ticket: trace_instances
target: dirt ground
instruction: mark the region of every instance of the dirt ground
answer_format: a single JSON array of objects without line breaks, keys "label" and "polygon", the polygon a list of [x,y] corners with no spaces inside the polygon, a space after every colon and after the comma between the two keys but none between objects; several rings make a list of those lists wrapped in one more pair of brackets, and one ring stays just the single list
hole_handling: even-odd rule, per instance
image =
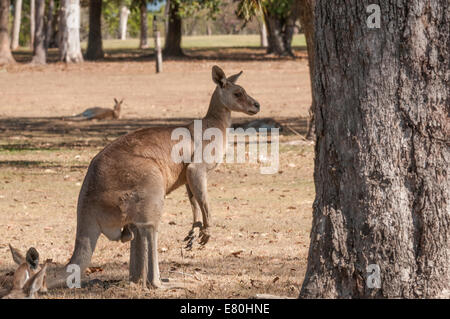
[{"label": "dirt ground", "polygon": [[[165,61],[163,74],[155,74],[153,59],[130,59],[118,53],[101,62],[72,65],[54,63],[41,67],[18,64],[0,70],[0,275],[15,270],[7,244],[25,250],[31,246],[37,247],[43,260],[49,258],[59,265],[68,261],[74,246],[78,192],[90,161],[102,148],[116,137],[141,127],[185,122],[205,115],[214,85],[211,79],[211,67],[216,63],[229,75],[244,70],[239,82],[262,106],[257,118],[272,117],[284,125],[280,141],[280,165],[278,174],[260,175],[259,164],[223,164],[211,173],[208,181],[209,195],[213,221],[212,238],[203,249],[197,243],[192,251],[185,251],[183,239],[191,227],[192,213],[184,188],[180,188],[167,196],[160,232],[160,256],[162,276],[188,282],[187,289],[165,290],[147,290],[128,282],[129,245],[110,241],[102,236],[94,253],[90,278],[98,278],[103,282],[90,288],[53,290],[42,298],[246,298],[261,293],[297,296],[305,271],[314,194],[313,171],[314,146],[302,138],[306,131],[306,119],[311,100],[308,65],[303,52],[296,60],[265,58],[260,52],[240,50],[232,60],[223,52],[199,50],[196,58]],[[76,114],[89,107],[97,106],[112,107],[114,97],[124,98],[123,119],[99,122],[63,122],[60,117]],[[236,121],[250,120],[249,116],[234,114]]]}]

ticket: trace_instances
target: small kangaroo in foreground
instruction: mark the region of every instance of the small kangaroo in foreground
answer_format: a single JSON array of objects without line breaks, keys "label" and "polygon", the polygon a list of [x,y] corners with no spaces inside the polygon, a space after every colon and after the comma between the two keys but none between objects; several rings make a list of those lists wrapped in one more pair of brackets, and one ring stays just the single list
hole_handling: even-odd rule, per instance
[{"label": "small kangaroo in foreground", "polygon": [[[75,247],[69,263],[79,265],[82,273],[88,267],[99,236],[103,233],[108,239],[125,242],[131,240],[129,273],[131,282],[141,281],[144,285],[150,284],[154,288],[173,288],[181,286],[161,280],[158,259],[158,228],[161,220],[165,195],[185,184],[192,208],[194,221],[189,236],[193,236],[193,229],[199,227],[200,244],[206,244],[210,237],[210,214],[207,195],[207,172],[215,167],[218,163],[177,163],[172,160],[171,153],[173,146],[179,142],[170,138],[175,126],[144,128],[120,137],[107,146],[92,159],[79,194],[77,210],[77,226]],[[217,86],[212,96],[207,114],[202,120],[202,133],[209,128],[217,128],[222,131],[224,142],[221,147],[226,147],[226,129],[231,126],[231,111],[253,115],[259,112],[260,104],[246,93],[244,89],[235,83],[243,71],[227,78],[222,70],[215,65],[212,69],[212,79]],[[63,284],[65,280],[63,271],[47,282],[49,288]],[[194,137],[194,122],[184,126]],[[191,147],[191,159],[195,148]]]},{"label": "small kangaroo in foreground", "polygon": [[10,249],[13,256],[13,259],[19,266],[15,272],[13,278],[12,289],[2,299],[35,299],[35,293],[39,291],[46,292],[45,278],[47,267],[47,262],[39,270],[39,255],[35,248],[30,248],[27,252],[25,257],[17,250],[10,246]]},{"label": "small kangaroo in foreground", "polygon": [[79,121],[84,120],[99,120],[118,119],[120,118],[121,108],[123,102],[123,98],[120,102],[115,98],[114,99],[115,104],[113,109],[98,107],[89,108],[77,115],[63,118],[65,120],[77,120]]}]

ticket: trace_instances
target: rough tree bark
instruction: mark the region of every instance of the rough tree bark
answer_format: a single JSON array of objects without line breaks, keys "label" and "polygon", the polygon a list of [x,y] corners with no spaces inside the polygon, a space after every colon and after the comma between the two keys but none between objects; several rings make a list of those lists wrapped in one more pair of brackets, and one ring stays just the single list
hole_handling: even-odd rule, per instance
[{"label": "rough tree bark", "polygon": [[33,49],[34,49],[34,45],[35,29],[35,0],[30,0],[30,18],[29,16],[30,22],[30,48]]},{"label": "rough tree bark", "polygon": [[83,58],[81,50],[80,41],[80,0],[61,0],[59,35],[60,60],[69,63],[76,63],[83,62]]},{"label": "rough tree bark", "polygon": [[45,27],[44,29],[45,24],[44,20],[45,10],[45,0],[36,0],[35,17],[35,21],[36,25],[34,39],[34,46],[33,55],[31,63],[36,64],[46,64],[46,59],[45,36]]},{"label": "rough tree bark", "polygon": [[126,40],[127,32],[127,27],[128,17],[130,13],[130,11],[123,1],[122,2],[120,8],[119,34],[121,40]]},{"label": "rough tree bark", "polygon": [[[315,174],[316,195],[307,270],[300,297],[341,298],[431,298],[450,295],[450,229],[448,164],[450,159],[448,115],[448,99],[449,27],[448,1],[390,0],[378,2],[381,9],[381,24],[379,29],[369,29],[366,19],[371,15],[366,10],[370,0],[348,0],[344,2],[317,0],[315,11],[315,53],[316,141]],[[367,267],[372,264],[375,273],[368,273]],[[377,283],[377,265],[380,277],[379,289]]]},{"label": "rough tree bark", "polygon": [[10,0],[0,1],[0,65],[2,65],[15,62],[11,52],[9,38],[8,30],[9,22],[9,18]]},{"label": "rough tree bark", "polygon": [[148,28],[147,7],[147,0],[141,0],[140,3],[140,46],[139,44],[140,49],[144,49],[149,47],[148,40]]},{"label": "rough tree bark", "polygon": [[305,37],[307,45],[309,67],[310,73],[311,92],[312,96],[312,101],[309,112],[308,130],[307,131],[306,138],[311,140],[315,139],[315,127],[314,122],[315,102],[315,98],[313,86],[314,72],[314,16],[315,0],[297,0],[299,7],[299,15],[300,21]]},{"label": "rough tree bark", "polygon": [[184,54],[181,48],[182,28],[182,21],[178,13],[179,5],[177,1],[170,1],[170,4],[168,20],[168,26],[163,53],[165,57],[171,56],[175,57],[179,56],[183,56]]},{"label": "rough tree bark", "polygon": [[22,0],[15,0],[14,7],[14,19],[12,35],[11,40],[11,50],[16,50],[19,46],[19,38],[21,22],[22,2]]},{"label": "rough tree bark", "polygon": [[102,0],[90,0],[89,5],[89,25],[88,46],[86,56],[86,60],[95,60],[102,59],[104,56],[102,45],[101,20],[102,10]]}]

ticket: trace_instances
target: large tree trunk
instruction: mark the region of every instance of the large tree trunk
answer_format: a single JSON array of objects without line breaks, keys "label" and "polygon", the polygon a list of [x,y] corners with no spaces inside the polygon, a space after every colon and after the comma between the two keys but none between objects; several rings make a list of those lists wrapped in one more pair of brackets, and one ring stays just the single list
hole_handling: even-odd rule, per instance
[{"label": "large tree trunk", "polygon": [[178,12],[179,8],[177,1],[170,1],[169,15],[168,20],[168,29],[166,34],[165,45],[163,52],[164,56],[183,56],[184,54],[181,48],[182,28],[182,21],[180,17]]},{"label": "large tree trunk", "polygon": [[83,60],[80,43],[80,0],[61,0],[60,19],[60,28],[59,26],[60,41],[59,45],[60,51],[60,60],[69,63],[75,63],[82,62]]},{"label": "large tree trunk", "polygon": [[368,1],[362,0],[335,1],[317,0],[315,12],[315,49],[316,144],[315,173],[316,193],[307,270],[300,297],[341,298],[397,298],[431,298],[450,295],[450,230],[448,165],[450,157],[448,121],[448,70],[449,56],[447,0],[422,1],[400,0],[381,1],[381,29],[369,29],[366,23]]},{"label": "large tree trunk", "polygon": [[29,16],[30,22],[30,48],[33,49],[34,49],[34,45],[35,29],[35,0],[30,0],[30,18]]},{"label": "large tree trunk", "polygon": [[315,112],[315,98],[313,86],[314,76],[314,16],[315,0],[297,0],[299,7],[299,15],[300,21],[305,37],[307,45],[309,67],[310,73],[310,81],[311,85],[312,101],[309,112],[308,130],[306,136],[307,139],[313,140],[315,137],[314,112]]},{"label": "large tree trunk", "polygon": [[15,0],[14,7],[14,21],[12,34],[11,43],[11,48],[12,50],[16,50],[19,46],[19,38],[21,22],[22,2],[22,0]]},{"label": "large tree trunk", "polygon": [[36,0],[35,19],[36,26],[34,40],[34,46],[33,55],[31,63],[36,64],[46,64],[46,58],[45,37],[45,33],[44,29],[45,23],[44,24],[45,6],[45,0]]},{"label": "large tree trunk", "polygon": [[121,40],[126,40],[127,32],[127,27],[128,17],[130,13],[130,11],[123,1],[121,2],[120,11],[120,15],[119,20],[120,18],[119,25],[119,36]]},{"label": "large tree trunk", "polygon": [[149,47],[148,42],[148,28],[147,7],[147,0],[141,0],[140,5],[140,43],[139,47],[142,49],[148,48]]},{"label": "large tree trunk", "polygon": [[53,16],[54,12],[55,4],[54,0],[50,0],[48,1],[47,14],[47,18],[45,24],[45,48],[48,49],[50,45],[51,40],[53,36]]},{"label": "large tree trunk", "polygon": [[9,22],[9,17],[10,1],[6,0],[4,1],[0,1],[0,65],[2,65],[10,63],[14,63],[15,61],[11,53],[9,38],[8,30]]},{"label": "large tree trunk", "polygon": [[104,56],[102,45],[101,20],[102,8],[102,0],[90,0],[89,5],[89,27],[88,46],[86,56],[86,60],[93,60],[102,59]]}]

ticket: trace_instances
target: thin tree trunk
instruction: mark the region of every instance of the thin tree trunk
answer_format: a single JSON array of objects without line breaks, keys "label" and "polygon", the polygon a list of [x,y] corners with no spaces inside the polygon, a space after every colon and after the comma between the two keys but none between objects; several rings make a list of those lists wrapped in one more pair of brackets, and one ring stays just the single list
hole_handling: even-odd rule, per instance
[{"label": "thin tree trunk", "polygon": [[423,298],[450,297],[450,231],[448,162],[450,157],[448,121],[449,113],[448,67],[449,57],[448,32],[449,20],[447,0],[422,1],[390,0],[379,2],[382,23],[379,29],[370,29],[366,22],[368,2],[363,0],[334,1],[317,0],[315,11],[315,72],[316,122],[315,177],[316,193],[307,270],[300,297],[311,298]]},{"label": "thin tree trunk", "polygon": [[140,43],[139,47],[142,49],[148,48],[149,47],[148,40],[148,29],[147,8],[147,1],[145,0],[141,0],[140,5]]},{"label": "thin tree trunk", "polygon": [[53,29],[53,17],[55,5],[54,0],[49,0],[48,3],[47,14],[47,18],[45,24],[45,46],[46,50],[49,48],[52,37]]},{"label": "thin tree trunk", "polygon": [[34,49],[34,45],[35,29],[35,0],[30,0],[30,48],[33,49]]},{"label": "thin tree trunk", "polygon": [[299,0],[299,15],[300,21],[305,37],[307,45],[309,67],[312,98],[312,101],[309,112],[310,117],[308,123],[308,130],[306,136],[307,139],[311,140],[315,139],[315,127],[314,123],[315,103],[315,98],[313,86],[314,78],[314,14],[315,0]]},{"label": "thin tree trunk", "polygon": [[182,21],[180,17],[178,12],[179,8],[177,1],[171,1],[170,4],[168,22],[168,29],[166,37],[165,46],[163,52],[164,56],[168,57],[169,56],[183,56],[184,54],[181,48],[182,28]]},{"label": "thin tree trunk", "polygon": [[19,46],[19,38],[21,22],[22,2],[22,0],[15,0],[14,9],[14,21],[12,34],[11,43],[11,48],[12,50],[16,50]]},{"label": "thin tree trunk", "polygon": [[120,8],[120,12],[119,31],[119,35],[121,40],[126,40],[127,32],[127,27],[128,17],[130,13],[130,11],[123,1],[122,2]]},{"label": "thin tree trunk", "polygon": [[36,0],[36,4],[35,17],[36,26],[34,40],[34,44],[33,57],[31,63],[36,64],[46,64],[46,58],[45,37],[44,24],[45,6],[45,0]]},{"label": "thin tree trunk", "polygon": [[287,54],[294,58],[296,58],[295,57],[292,51],[292,42],[297,20],[298,20],[300,13],[300,1],[302,0],[294,0],[292,3],[290,12],[289,16],[286,20],[283,36],[284,45],[286,53]]},{"label": "thin tree trunk", "polygon": [[10,63],[14,63],[15,61],[11,53],[9,38],[8,28],[9,24],[9,17],[10,1],[6,0],[4,1],[0,1],[0,65],[2,65]]},{"label": "thin tree trunk", "polygon": [[80,41],[80,0],[61,0],[60,17],[60,25],[59,29],[60,39],[59,43],[60,53],[60,60],[69,63],[76,63],[83,62],[83,58],[81,50]]},{"label": "thin tree trunk", "polygon": [[273,53],[281,56],[286,54],[286,49],[284,43],[282,28],[282,24],[278,17],[270,13],[265,12],[264,16],[267,28],[268,34],[268,42],[269,44],[267,49],[267,53]]},{"label": "thin tree trunk", "polygon": [[102,0],[90,0],[89,5],[89,27],[88,46],[86,56],[86,60],[95,60],[102,59],[104,56],[102,45],[101,20],[102,8]]},{"label": "thin tree trunk", "polygon": [[258,21],[260,34],[260,46],[263,48],[267,48],[268,46],[268,37],[266,24],[264,19],[264,15],[263,17],[262,13],[260,17],[258,17]]}]

